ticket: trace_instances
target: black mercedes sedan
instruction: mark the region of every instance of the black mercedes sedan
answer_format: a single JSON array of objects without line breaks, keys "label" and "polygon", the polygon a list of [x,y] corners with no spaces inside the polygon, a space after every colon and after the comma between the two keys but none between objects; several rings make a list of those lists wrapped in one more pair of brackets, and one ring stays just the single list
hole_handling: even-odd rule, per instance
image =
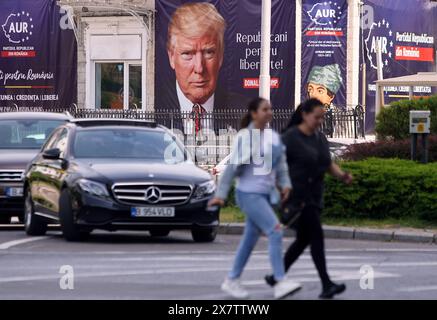
[{"label": "black mercedes sedan", "polygon": [[38,153],[41,147],[54,129],[72,118],[67,114],[43,112],[6,112],[0,114],[0,224],[9,224],[11,221],[11,217],[18,217],[22,222],[24,213],[23,182],[23,174],[28,164]]},{"label": "black mercedes sedan", "polygon": [[70,122],[57,128],[32,162],[25,173],[24,191],[25,201],[25,230],[28,235],[41,235],[46,232],[48,223],[59,221],[65,239],[71,241],[83,240],[93,229],[116,230],[148,230],[152,236],[167,236],[172,229],[190,229],[195,242],[211,242],[215,239],[219,222],[219,208],[208,208],[207,203],[215,191],[215,184],[210,175],[195,165],[185,147],[167,128],[146,121],[105,119],[75,119]]}]

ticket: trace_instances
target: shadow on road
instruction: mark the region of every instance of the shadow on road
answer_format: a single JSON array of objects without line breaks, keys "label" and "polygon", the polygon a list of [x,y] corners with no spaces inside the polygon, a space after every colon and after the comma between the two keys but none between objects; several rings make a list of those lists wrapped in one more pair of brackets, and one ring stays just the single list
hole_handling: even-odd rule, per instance
[{"label": "shadow on road", "polygon": [[[93,245],[115,245],[155,244],[172,245],[213,246],[221,241],[217,240],[212,243],[197,243],[193,241],[190,231],[180,230],[173,231],[167,236],[161,237],[151,236],[149,232],[145,230],[131,231],[123,230],[115,231],[115,232],[100,230],[95,230],[87,237],[81,241],[75,242],[67,242],[63,237],[59,225],[50,225],[46,235],[50,238],[44,240],[53,243],[66,244]],[[2,234],[9,240],[14,240],[18,235],[20,239],[27,237],[24,231],[24,226],[21,224],[13,224],[9,225],[0,225],[0,233]],[[8,235],[12,235],[12,239]]]},{"label": "shadow on road", "polygon": [[[136,244],[134,243],[143,244],[184,244],[182,245],[191,244],[196,244],[191,238],[191,234],[187,233],[179,232],[170,233],[170,235],[166,237],[152,237],[147,231],[129,232],[124,231],[110,232],[99,231],[91,233],[87,238],[77,243],[102,244],[107,244],[111,245],[116,244]],[[60,233],[52,234],[47,235],[51,235],[55,238],[61,241],[65,241]]]}]

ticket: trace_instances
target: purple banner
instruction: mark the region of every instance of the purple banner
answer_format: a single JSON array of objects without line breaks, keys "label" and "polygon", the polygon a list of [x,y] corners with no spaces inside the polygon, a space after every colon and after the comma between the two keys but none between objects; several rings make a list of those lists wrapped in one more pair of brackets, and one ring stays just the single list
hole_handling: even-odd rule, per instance
[{"label": "purple banner", "polygon": [[65,14],[60,13],[60,8],[54,0],[1,0],[0,5],[0,107],[10,106],[47,108],[48,107],[67,107],[77,101],[77,60],[76,43],[73,31],[67,27]]},{"label": "purple banner", "polygon": [[323,102],[327,109],[344,109],[346,106],[346,70],[347,38],[347,0],[326,1],[310,0],[304,0],[302,4],[302,68],[301,99],[303,100],[309,97],[317,98]]},{"label": "purple banner", "polygon": [[[436,32],[435,21],[436,5],[419,0],[366,0],[365,4],[361,45],[363,54],[359,62],[366,64],[366,101],[365,105],[366,117],[366,130],[370,132],[374,130],[375,120],[375,100],[377,73],[377,51],[378,45],[381,50],[383,70],[383,78],[389,78],[414,74],[421,72],[434,71],[435,61],[435,40]],[[409,87],[396,87],[385,87],[384,98],[385,105],[392,101],[409,98]],[[431,95],[434,90],[430,87],[414,87],[414,97]]]},{"label": "purple banner", "polygon": [[[199,104],[208,111],[219,109],[239,109],[246,108],[248,100],[252,97],[257,97],[259,91],[261,6],[261,0],[216,0],[206,1],[156,0],[156,53],[155,100],[156,110],[171,109],[191,111],[193,106]],[[290,107],[294,102],[295,18],[295,1],[272,0],[271,71],[271,99],[274,107]]]}]

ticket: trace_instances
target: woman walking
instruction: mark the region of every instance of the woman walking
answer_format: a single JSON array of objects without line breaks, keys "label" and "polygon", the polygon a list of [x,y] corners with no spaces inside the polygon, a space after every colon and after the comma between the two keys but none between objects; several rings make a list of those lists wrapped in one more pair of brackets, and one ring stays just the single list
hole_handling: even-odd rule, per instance
[{"label": "woman walking", "polygon": [[[268,237],[270,261],[273,269],[274,289],[274,297],[280,299],[298,290],[300,285],[290,280],[286,280],[282,255],[282,228],[271,206],[271,201],[275,198],[284,201],[288,198],[291,186],[286,162],[285,149],[280,140],[280,136],[272,130],[265,128],[272,118],[272,107],[268,101],[258,97],[248,105],[248,112],[242,122],[242,129],[237,136],[233,148],[230,163],[226,168],[220,180],[218,188],[214,198],[210,200],[209,206],[219,205],[223,206],[234,178],[238,178],[236,186],[236,197],[237,203],[246,216],[246,223],[244,233],[238,248],[232,269],[221,286],[222,290],[235,298],[243,299],[248,297],[248,293],[241,284],[239,280],[245,266],[262,232]],[[276,182],[279,186],[281,193],[276,195]]]},{"label": "woman walking", "polygon": [[[323,205],[324,176],[327,172],[349,185],[352,181],[352,176],[348,173],[341,170],[331,159],[328,141],[320,129],[324,119],[324,108],[322,102],[316,99],[309,99],[298,106],[286,130],[281,137],[286,148],[287,160],[291,180],[293,184],[293,190],[289,201],[293,208],[301,208],[296,227],[296,240],[288,249],[284,257],[285,269],[288,270],[303,252],[306,247],[310,245],[312,257],[322,283],[322,291],[319,297],[327,299],[346,290],[345,284],[336,284],[332,282],[327,272],[324,248],[324,239],[320,216]],[[266,281],[271,285],[275,284],[274,276],[266,276]]]}]

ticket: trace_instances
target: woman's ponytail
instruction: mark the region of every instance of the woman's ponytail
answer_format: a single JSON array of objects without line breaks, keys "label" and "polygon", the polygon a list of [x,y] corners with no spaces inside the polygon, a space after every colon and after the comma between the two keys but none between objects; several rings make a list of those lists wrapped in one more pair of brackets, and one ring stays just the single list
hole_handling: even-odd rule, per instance
[{"label": "woman's ponytail", "polygon": [[247,108],[247,112],[243,117],[241,121],[241,129],[247,128],[251,122],[252,120],[252,112],[256,112],[261,105],[263,103],[267,101],[266,99],[262,98],[259,97],[254,99],[249,103]]},{"label": "woman's ponytail", "polygon": [[243,117],[241,120],[241,129],[246,128],[247,128],[252,120],[251,113],[249,112],[247,112]]}]

